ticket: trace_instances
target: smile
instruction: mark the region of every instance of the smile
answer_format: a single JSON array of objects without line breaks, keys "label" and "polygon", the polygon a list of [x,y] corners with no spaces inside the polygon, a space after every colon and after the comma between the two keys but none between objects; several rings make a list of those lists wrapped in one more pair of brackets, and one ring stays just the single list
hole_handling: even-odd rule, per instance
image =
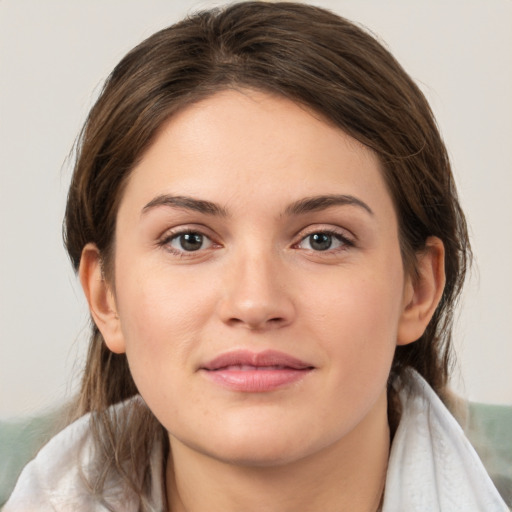
[{"label": "smile", "polygon": [[300,380],[312,371],[314,367],[307,363],[287,354],[275,351],[267,351],[258,353],[242,350],[222,354],[199,368],[209,379],[216,384],[234,391],[253,393],[269,392],[284,387]]}]

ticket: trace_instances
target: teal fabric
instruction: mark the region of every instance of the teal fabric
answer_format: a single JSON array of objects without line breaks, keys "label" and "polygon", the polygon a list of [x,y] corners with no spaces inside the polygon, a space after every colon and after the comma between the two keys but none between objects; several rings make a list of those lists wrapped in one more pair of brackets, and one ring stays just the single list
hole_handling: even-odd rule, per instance
[{"label": "teal fabric", "polygon": [[512,407],[477,403],[470,403],[466,433],[479,455],[496,487],[511,510],[512,510]]},{"label": "teal fabric", "polygon": [[58,431],[66,416],[63,410],[56,410],[37,417],[8,421],[0,421],[0,508],[6,502],[22,469],[36,454],[43,445]]},{"label": "teal fabric", "polygon": [[[466,431],[469,438],[486,467],[498,490],[512,511],[512,407],[476,403],[469,406]],[[11,422],[0,422],[0,507],[6,502],[24,465],[33,458],[39,449],[57,432],[65,417],[63,410],[58,410],[39,417]]]}]

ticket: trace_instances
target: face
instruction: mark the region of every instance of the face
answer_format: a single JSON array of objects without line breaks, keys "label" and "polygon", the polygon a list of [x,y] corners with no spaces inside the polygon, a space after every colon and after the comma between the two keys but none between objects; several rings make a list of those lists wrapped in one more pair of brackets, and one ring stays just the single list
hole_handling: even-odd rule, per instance
[{"label": "face", "polygon": [[171,447],[183,446],[210,457],[250,464],[271,464],[298,459],[341,445],[377,413],[385,414],[385,389],[406,299],[406,284],[400,252],[395,211],[375,155],[352,138],[289,100],[254,91],[225,91],[184,109],[166,124],[130,176],[118,211],[115,259],[115,306],[119,332],[104,337],[112,350],[126,353],[133,377],[145,401],[170,434]]}]

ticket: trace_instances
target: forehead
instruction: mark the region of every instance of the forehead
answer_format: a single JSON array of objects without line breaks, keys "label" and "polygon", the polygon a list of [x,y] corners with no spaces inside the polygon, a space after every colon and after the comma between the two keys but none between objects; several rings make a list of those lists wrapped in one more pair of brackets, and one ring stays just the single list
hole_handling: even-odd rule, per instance
[{"label": "forehead", "polygon": [[128,200],[141,204],[162,193],[181,194],[227,203],[248,195],[265,199],[268,207],[279,204],[318,194],[335,193],[362,195],[375,202],[377,198],[390,201],[377,157],[371,150],[306,108],[285,98],[251,90],[230,90],[220,92],[185,108],[174,115],[165,124],[130,176],[121,206]]}]

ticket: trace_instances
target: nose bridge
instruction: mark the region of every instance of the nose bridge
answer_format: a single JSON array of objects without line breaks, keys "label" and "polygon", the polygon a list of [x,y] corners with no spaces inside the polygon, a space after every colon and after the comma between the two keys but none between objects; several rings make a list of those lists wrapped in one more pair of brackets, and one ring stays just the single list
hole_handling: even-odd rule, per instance
[{"label": "nose bridge", "polygon": [[279,255],[270,246],[254,243],[248,243],[235,250],[229,263],[228,277],[226,281],[221,308],[222,321],[232,324],[243,325],[251,329],[260,329],[284,325],[291,321],[293,314],[293,304],[283,280],[283,262]]}]

